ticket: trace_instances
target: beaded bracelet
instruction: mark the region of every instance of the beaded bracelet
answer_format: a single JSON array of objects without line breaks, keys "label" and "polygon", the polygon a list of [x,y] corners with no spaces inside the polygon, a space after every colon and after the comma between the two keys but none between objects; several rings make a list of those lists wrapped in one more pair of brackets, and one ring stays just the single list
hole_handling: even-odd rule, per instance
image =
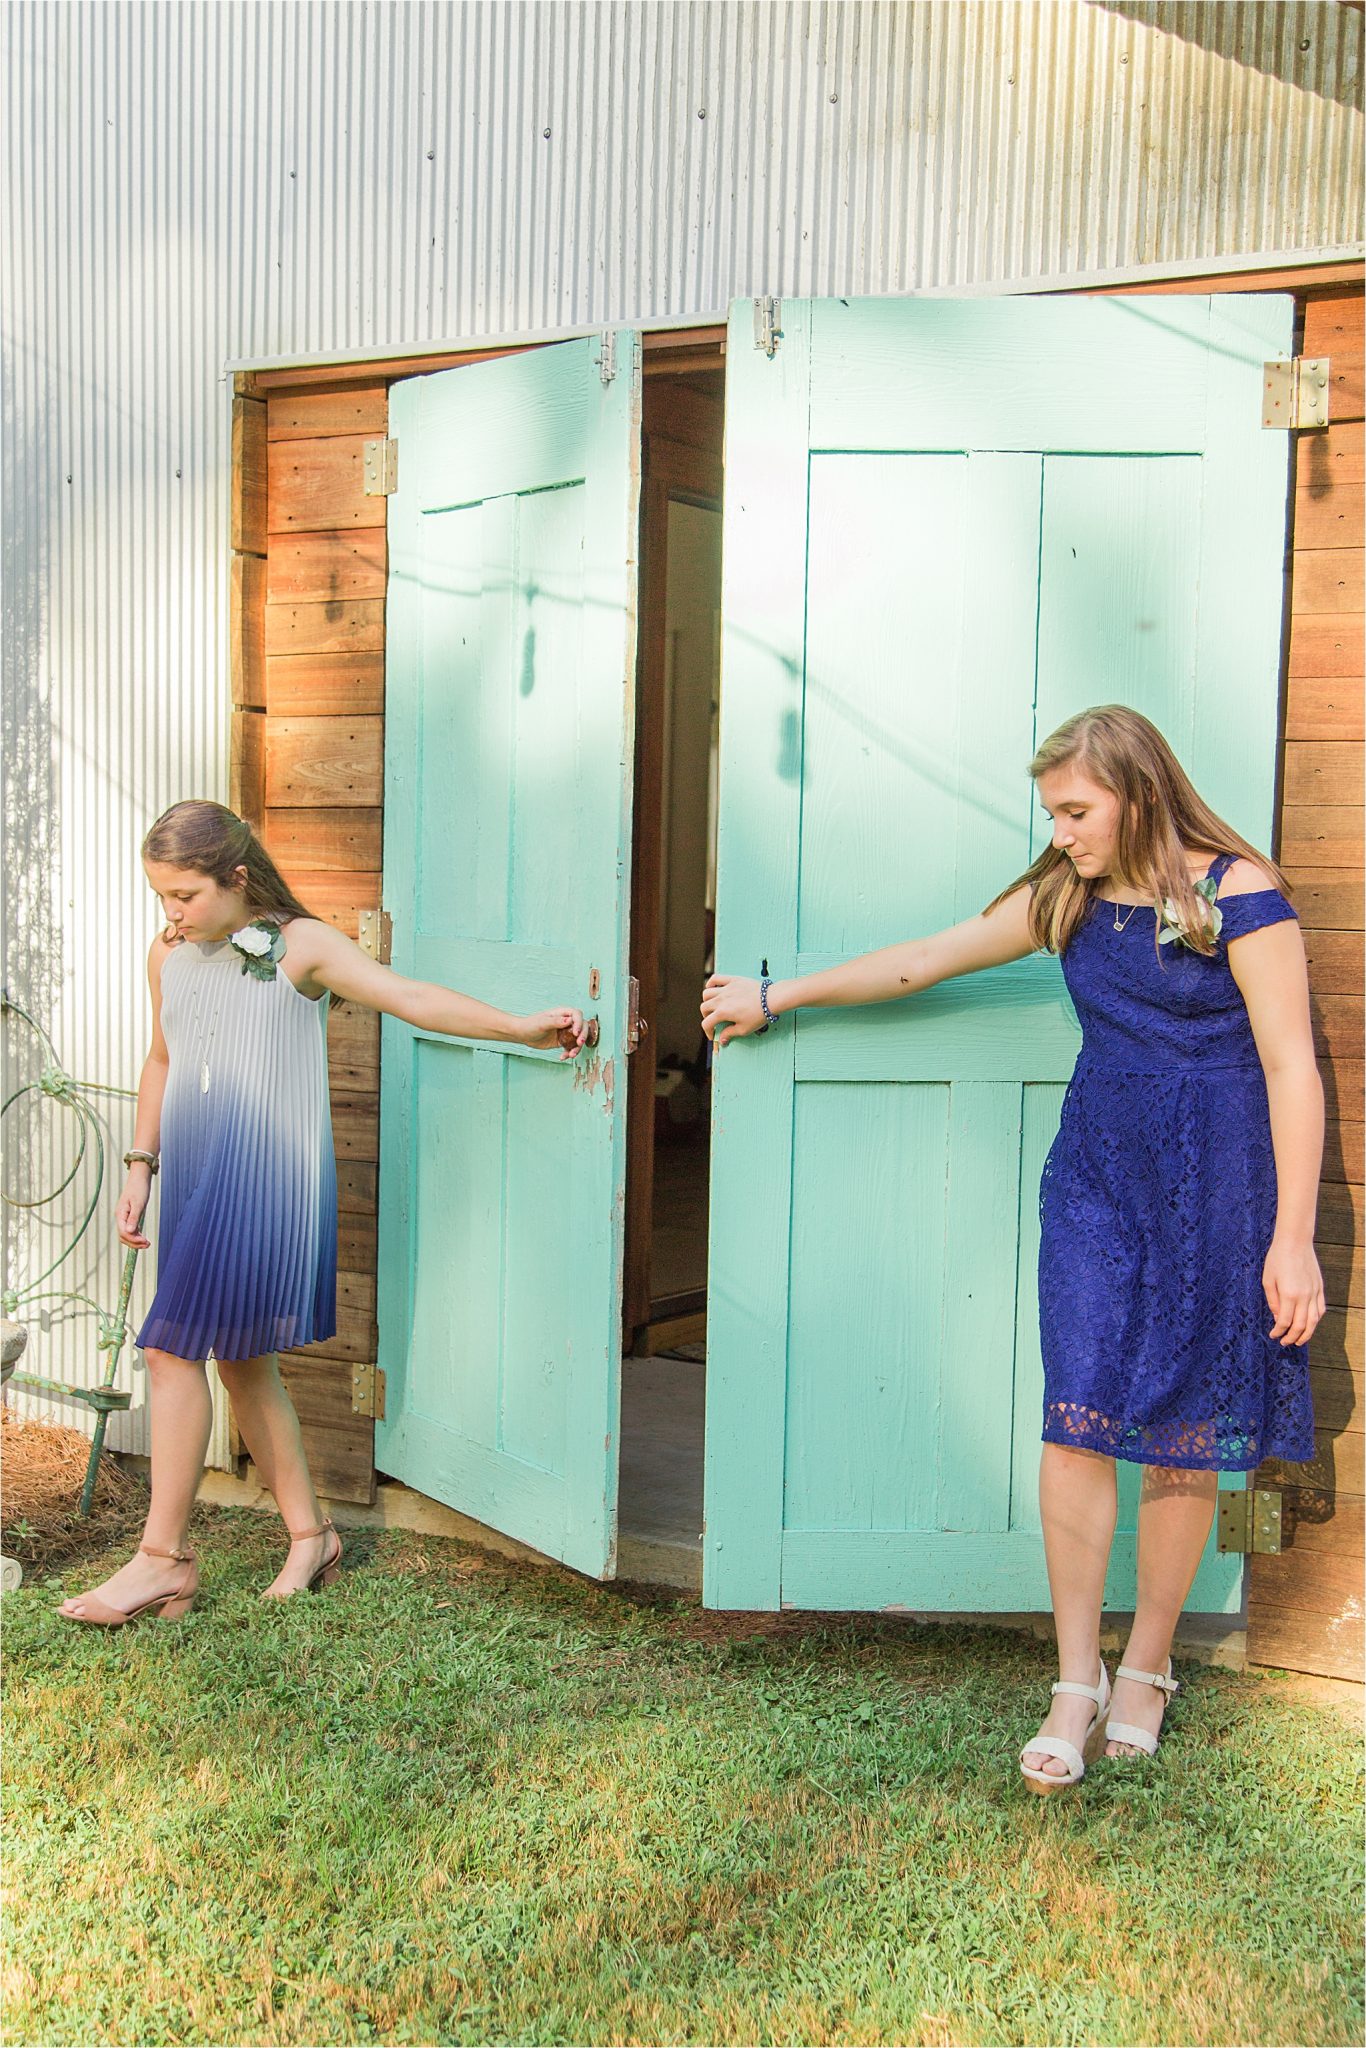
[{"label": "beaded bracelet", "polygon": [[768,991],[773,982],[769,975],[767,958],[761,961],[760,996],[761,1009],[766,1021],[756,1035],[764,1035],[773,1024],[777,1021],[769,1007],[768,1000]]}]

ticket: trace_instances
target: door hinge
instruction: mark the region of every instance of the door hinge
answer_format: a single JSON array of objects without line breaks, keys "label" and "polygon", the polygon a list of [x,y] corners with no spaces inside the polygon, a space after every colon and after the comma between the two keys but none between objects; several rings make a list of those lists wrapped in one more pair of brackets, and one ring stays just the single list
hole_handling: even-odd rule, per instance
[{"label": "door hinge", "polygon": [[628,1056],[637,1050],[642,1039],[648,1035],[649,1025],[640,1013],[640,990],[638,978],[631,976],[628,983],[628,1012],[625,1051]]},{"label": "door hinge", "polygon": [[607,387],[616,376],[617,367],[616,335],[614,330],[603,330],[600,339],[600,351],[596,360],[599,370],[602,384]]},{"label": "door hinge", "polygon": [[385,1417],[386,1376],[384,1370],[373,1364],[353,1364],[351,1379],[352,1398],[351,1405],[353,1415],[381,1419]]},{"label": "door hinge", "polygon": [[1264,428],[1287,430],[1326,428],[1329,423],[1330,358],[1294,358],[1264,363],[1263,407],[1262,424]]},{"label": "door hinge", "polygon": [[363,448],[363,494],[388,496],[396,492],[398,479],[398,449],[396,439],[374,439],[365,442]]},{"label": "door hinge", "polygon": [[770,359],[776,355],[778,343],[782,336],[781,319],[781,300],[775,297],[761,297],[754,300],[754,319],[755,347],[763,350]]},{"label": "door hinge", "polygon": [[1218,1498],[1217,1523],[1217,1550],[1222,1553],[1280,1554],[1282,1547],[1282,1497],[1280,1492],[1249,1488],[1245,1490],[1220,1491]]},{"label": "door hinge", "polygon": [[384,909],[373,909],[360,912],[358,928],[358,942],[362,950],[378,963],[388,965],[392,957],[392,917]]}]

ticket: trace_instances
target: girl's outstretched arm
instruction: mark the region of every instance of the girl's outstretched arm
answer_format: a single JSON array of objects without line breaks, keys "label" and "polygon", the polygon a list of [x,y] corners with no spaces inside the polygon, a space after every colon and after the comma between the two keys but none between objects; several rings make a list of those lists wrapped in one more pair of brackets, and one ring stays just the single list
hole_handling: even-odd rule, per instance
[{"label": "girl's outstretched arm", "polygon": [[[993,909],[932,935],[868,953],[827,970],[770,984],[767,1003],[773,1017],[801,1006],[856,1005],[887,1001],[915,993],[950,978],[1019,960],[1037,950],[1028,925],[1030,890],[1023,884]],[[701,1009],[704,1032],[719,1045],[759,1030],[764,1024],[758,980],[714,973],[705,985]]]},{"label": "girl's outstretched arm", "polygon": [[316,919],[295,919],[288,927],[288,952],[304,975],[316,993],[323,990],[401,1019],[417,1028],[457,1037],[514,1043],[547,1050],[559,1044],[564,1059],[572,1059],[586,1042],[587,1029],[580,1010],[556,1007],[527,1017],[505,1012],[444,986],[414,981],[371,959],[347,936]]},{"label": "girl's outstretched arm", "polygon": [[[1261,1278],[1273,1319],[1272,1338],[1287,1344],[1305,1343],[1323,1315],[1325,1302],[1323,1282],[1313,1243],[1324,1130],[1324,1095],[1314,1053],[1304,942],[1298,923],[1283,920],[1228,942],[1228,964],[1243,996],[1266,1081],[1277,1186],[1277,1217]],[[1229,873],[1236,885],[1243,867],[1253,878],[1253,887],[1273,885],[1244,862]]]},{"label": "girl's outstretched arm", "polygon": [[[148,955],[148,974],[152,1005],[152,1038],[139,1083],[133,1138],[130,1150],[159,1155],[161,1111],[169,1068],[169,1057],[161,1023],[161,970],[170,949],[159,933]],[[136,1162],[129,1167],[116,1210],[116,1227],[121,1243],[143,1249],[150,1244],[140,1225],[151,1192],[152,1170],[146,1163]]]}]

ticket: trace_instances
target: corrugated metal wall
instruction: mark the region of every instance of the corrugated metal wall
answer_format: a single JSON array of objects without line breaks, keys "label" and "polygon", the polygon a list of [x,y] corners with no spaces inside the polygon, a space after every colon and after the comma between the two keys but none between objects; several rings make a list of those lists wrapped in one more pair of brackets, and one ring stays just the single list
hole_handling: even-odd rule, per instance
[{"label": "corrugated metal wall", "polygon": [[[135,1081],[145,1038],[142,961],[155,921],[135,857],[145,822],[179,795],[226,792],[229,385],[223,365],[625,321],[719,314],[733,295],[883,293],[1350,244],[1361,224],[1360,14],[1335,4],[1092,5],[690,0],[432,4],[266,0],[256,5],[11,0],[6,9],[4,717],[6,983],[43,1019],[72,1071],[101,1081]],[[38,1370],[91,1376],[92,1334],[87,1322],[37,1338]],[[107,1251],[72,1280],[112,1301],[116,1263]],[[111,1440],[145,1448],[141,1397]],[[114,1111],[114,1154],[128,1144],[129,1116]],[[10,1145],[22,1179],[30,1142]]]}]

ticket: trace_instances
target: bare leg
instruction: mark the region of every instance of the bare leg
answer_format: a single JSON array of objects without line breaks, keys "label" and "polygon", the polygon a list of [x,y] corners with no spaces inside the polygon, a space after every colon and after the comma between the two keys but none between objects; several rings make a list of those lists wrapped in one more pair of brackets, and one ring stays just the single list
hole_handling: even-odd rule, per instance
[{"label": "bare leg", "polygon": [[[1218,1472],[1146,1466],[1143,1473],[1138,1522],[1138,1591],[1136,1612],[1123,1662],[1139,1670],[1165,1672],[1170,1654],[1173,1634],[1208,1539],[1216,1504]],[[1117,1679],[1112,1712],[1115,1720],[1158,1733],[1166,1697],[1153,1686]],[[1108,1742],[1106,1755],[1138,1755],[1132,1744]]]},{"label": "bare leg", "polygon": [[[230,1396],[239,1429],[260,1475],[274,1497],[288,1530],[316,1529],[322,1524],[322,1513],[308,1469],[296,1412],[281,1378],[275,1354],[267,1354],[243,1361],[219,1361],[218,1372]],[[304,1588],[337,1540],[330,1533],[293,1542],[285,1565],[266,1592],[277,1598]]]},{"label": "bare leg", "polygon": [[[1097,1685],[1100,1674],[1099,1632],[1104,1586],[1117,1515],[1117,1499],[1114,1460],[1093,1451],[1045,1443],[1042,1453],[1039,1486],[1040,1509],[1062,1680]],[[1093,1703],[1074,1695],[1058,1695],[1039,1732],[1063,1738],[1080,1748],[1094,1711]],[[1027,1750],[1023,1760],[1030,1767],[1061,1778],[1068,1774],[1063,1760]]]},{"label": "bare leg", "polygon": [[[202,1474],[211,1429],[212,1407],[203,1362],[185,1360],[157,1350],[146,1351],[151,1429],[151,1500],[142,1541],[158,1551],[184,1550],[191,1512]],[[185,1579],[183,1568],[166,1558],[139,1553],[94,1592],[109,1605],[126,1611]],[[81,1615],[81,1595],[62,1603],[64,1612]]]}]

